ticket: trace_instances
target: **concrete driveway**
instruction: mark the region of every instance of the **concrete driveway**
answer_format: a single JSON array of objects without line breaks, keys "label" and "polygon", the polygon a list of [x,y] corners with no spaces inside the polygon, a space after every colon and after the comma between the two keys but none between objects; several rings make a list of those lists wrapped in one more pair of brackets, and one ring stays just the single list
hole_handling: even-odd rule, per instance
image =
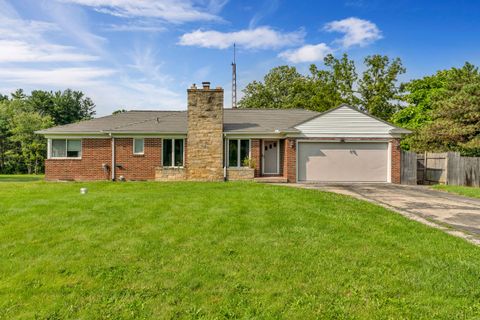
[{"label": "concrete driveway", "polygon": [[440,191],[436,191],[423,186],[409,186],[389,184],[305,184],[301,186],[307,188],[311,188],[343,194],[349,195],[364,200],[376,203],[400,213],[410,218],[435,227],[480,245],[480,200],[454,195]]}]

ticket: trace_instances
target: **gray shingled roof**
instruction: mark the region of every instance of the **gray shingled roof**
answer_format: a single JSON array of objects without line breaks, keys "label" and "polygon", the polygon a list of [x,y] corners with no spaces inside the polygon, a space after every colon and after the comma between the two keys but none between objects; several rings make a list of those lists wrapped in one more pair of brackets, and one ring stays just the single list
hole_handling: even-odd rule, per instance
[{"label": "gray shingled roof", "polygon": [[[157,133],[162,134],[169,133],[187,133],[187,111],[129,111],[126,112],[71,124],[51,128],[39,131],[38,133],[45,134],[57,134],[106,133],[110,132],[115,133]],[[297,131],[293,127],[298,124],[319,115],[321,113],[300,109],[224,109],[224,132],[231,133],[272,133],[278,130],[282,132],[289,131]]]}]

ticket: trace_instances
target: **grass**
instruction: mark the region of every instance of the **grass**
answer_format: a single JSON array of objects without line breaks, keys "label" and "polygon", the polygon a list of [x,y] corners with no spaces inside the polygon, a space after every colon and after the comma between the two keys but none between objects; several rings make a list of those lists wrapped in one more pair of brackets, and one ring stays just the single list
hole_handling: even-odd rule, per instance
[{"label": "grass", "polygon": [[436,185],[432,187],[437,190],[446,191],[452,193],[458,194],[464,196],[475,198],[480,198],[480,188],[476,187],[459,186],[447,185]]},{"label": "grass", "polygon": [[3,182],[25,182],[40,181],[44,179],[44,175],[35,175],[31,174],[31,175],[26,174],[10,175],[6,175],[0,174],[0,183]]},{"label": "grass", "polygon": [[[464,241],[407,219],[380,207],[348,197],[315,191],[250,183],[155,183],[151,182],[125,183],[80,183],[13,182],[0,184],[0,319],[222,319],[226,318],[259,319],[352,319],[477,319],[480,312],[480,249]],[[79,187],[88,187],[88,194],[80,196]]]}]

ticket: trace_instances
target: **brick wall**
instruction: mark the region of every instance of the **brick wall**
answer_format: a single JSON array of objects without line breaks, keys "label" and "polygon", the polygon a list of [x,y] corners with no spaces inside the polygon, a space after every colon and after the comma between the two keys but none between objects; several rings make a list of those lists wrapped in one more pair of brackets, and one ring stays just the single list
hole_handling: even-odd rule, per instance
[{"label": "brick wall", "polygon": [[391,140],[391,182],[395,184],[400,184],[401,182],[401,156],[400,139],[395,139]]},{"label": "brick wall", "polygon": [[45,162],[45,180],[110,180],[110,171],[106,171],[102,168],[102,164],[108,164],[109,168],[111,165],[111,139],[82,139],[82,159],[47,159]]},{"label": "brick wall", "polygon": [[283,155],[283,176],[286,177],[289,183],[296,183],[296,138],[288,138],[284,140],[284,149],[285,151]]},{"label": "brick wall", "polygon": [[261,175],[261,170],[262,166],[261,159],[261,140],[257,139],[252,139],[251,142],[251,158],[254,160],[255,164],[255,177],[260,177]]},{"label": "brick wall", "polygon": [[115,138],[115,161],[118,167],[116,169],[115,175],[117,180],[120,176],[124,176],[126,180],[155,180],[155,168],[161,165],[161,159],[162,151],[161,153],[162,140],[159,138],[144,138],[144,155],[137,155],[133,154],[133,138]]},{"label": "brick wall", "polygon": [[[45,163],[45,174],[46,180],[111,180],[111,139],[82,139],[82,159],[48,159]],[[161,138],[146,138],[144,141],[144,155],[133,155],[133,138],[115,138],[115,161],[117,165],[121,165],[121,169],[117,167],[115,176],[117,180],[122,175],[128,180],[151,180],[155,179],[155,168],[161,165]],[[105,171],[102,166],[107,163],[109,170]]]}]

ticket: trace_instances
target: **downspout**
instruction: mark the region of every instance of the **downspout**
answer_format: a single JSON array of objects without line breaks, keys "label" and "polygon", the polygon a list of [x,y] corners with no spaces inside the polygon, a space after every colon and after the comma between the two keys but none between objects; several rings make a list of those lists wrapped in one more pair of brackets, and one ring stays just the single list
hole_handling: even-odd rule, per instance
[{"label": "downspout", "polygon": [[111,162],[111,180],[114,181],[115,181],[115,171],[116,167],[115,162],[115,139],[112,135],[112,133],[109,133],[109,134],[111,138],[111,143],[112,143],[111,147],[112,151]]},{"label": "downspout", "polygon": [[223,165],[224,163],[223,169],[224,177],[224,181],[227,181],[227,147],[227,143],[226,134],[224,134],[224,153]]}]

